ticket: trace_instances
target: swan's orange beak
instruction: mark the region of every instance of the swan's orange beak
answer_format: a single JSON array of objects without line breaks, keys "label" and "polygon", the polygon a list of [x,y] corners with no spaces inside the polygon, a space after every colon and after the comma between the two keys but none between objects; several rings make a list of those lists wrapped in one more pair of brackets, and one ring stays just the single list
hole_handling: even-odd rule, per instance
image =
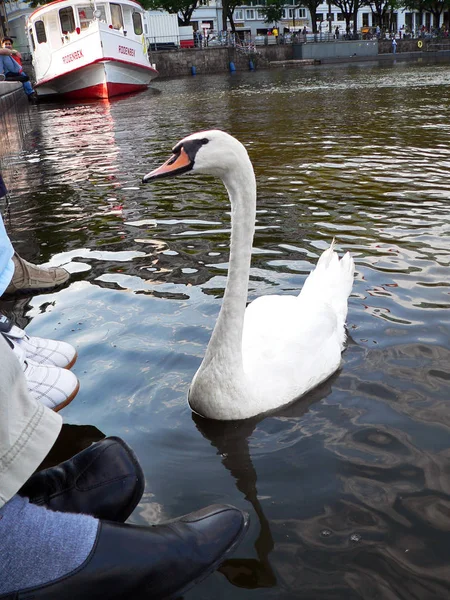
[{"label": "swan's orange beak", "polygon": [[192,169],[193,163],[182,146],[163,164],[143,177],[142,182],[145,183],[158,178],[174,176]]}]

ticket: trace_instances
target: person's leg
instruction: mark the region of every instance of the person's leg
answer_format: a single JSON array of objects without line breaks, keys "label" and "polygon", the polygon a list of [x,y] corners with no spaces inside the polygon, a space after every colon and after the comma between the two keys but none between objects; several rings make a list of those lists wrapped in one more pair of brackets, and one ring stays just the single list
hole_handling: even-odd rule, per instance
[{"label": "person's leg", "polygon": [[34,94],[35,92],[32,85],[30,81],[25,81],[27,82],[23,82],[23,89],[26,95],[29,96]]},{"label": "person's leg", "polygon": [[97,535],[99,524],[93,517],[53,512],[29,503],[27,499],[15,496],[0,509],[0,536],[1,542],[0,565],[0,595],[26,588],[41,585],[57,579],[78,568],[86,560],[94,545]]},{"label": "person's leg", "polygon": [[[12,77],[14,75],[20,75],[22,71],[22,67],[10,56],[3,56],[4,72],[8,81],[8,76]],[[27,79],[29,77],[25,76]]]},{"label": "person's leg", "polygon": [[9,500],[19,490],[45,458],[59,434],[62,423],[61,417],[33,399],[29,394],[20,364],[4,338],[0,334],[0,506]]},{"label": "person's leg", "polygon": [[248,517],[238,509],[227,505],[215,505],[159,525],[144,527],[100,521],[88,516],[55,512],[28,503],[26,499],[14,497],[0,512],[0,598],[10,599],[31,598],[35,600],[77,600],[84,598],[91,600],[122,600],[127,597],[136,600],[160,600],[178,597],[217,568],[240,542],[248,527]]},{"label": "person's leg", "polygon": [[14,496],[47,454],[58,434],[62,422],[57,415],[36,402],[29,396],[20,366],[4,339],[0,337],[0,598],[20,598],[23,592],[38,600],[77,600],[84,597],[94,600],[122,600],[125,596],[135,600],[162,599],[181,593],[214,570],[241,540],[248,526],[248,517],[238,509],[228,506],[212,506],[165,524],[149,527],[119,525],[87,516],[56,512],[31,504],[25,499]]}]

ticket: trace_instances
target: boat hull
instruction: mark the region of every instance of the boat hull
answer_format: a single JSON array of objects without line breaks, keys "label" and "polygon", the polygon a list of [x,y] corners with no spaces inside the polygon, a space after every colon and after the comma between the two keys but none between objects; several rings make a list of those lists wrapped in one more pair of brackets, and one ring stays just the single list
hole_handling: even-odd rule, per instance
[{"label": "boat hull", "polygon": [[79,68],[46,81],[37,83],[36,90],[39,96],[60,95],[67,99],[105,99],[116,96],[136,92],[146,89],[153,78],[157,76],[156,70],[111,59],[103,59]]}]

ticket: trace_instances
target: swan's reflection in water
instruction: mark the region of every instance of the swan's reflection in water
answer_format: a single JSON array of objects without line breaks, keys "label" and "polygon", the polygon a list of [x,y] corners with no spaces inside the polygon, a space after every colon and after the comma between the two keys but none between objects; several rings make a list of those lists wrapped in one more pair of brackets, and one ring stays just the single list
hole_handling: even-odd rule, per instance
[{"label": "swan's reflection in water", "polygon": [[[234,586],[250,589],[274,587],[277,583],[277,578],[268,558],[274,547],[274,542],[269,521],[265,515],[260,501],[258,497],[257,480],[257,474],[251,458],[249,441],[256,428],[266,415],[242,421],[216,421],[205,419],[193,413],[192,418],[197,428],[201,433],[217,450],[217,454],[222,457],[222,463],[234,478],[238,489],[252,506],[259,522],[259,533],[254,543],[257,559],[251,558],[232,558],[224,561],[219,570]],[[308,410],[311,405],[323,399],[330,394],[332,383],[338,375],[335,375],[306,396],[286,407],[277,411],[276,416],[297,420],[301,418]]]}]

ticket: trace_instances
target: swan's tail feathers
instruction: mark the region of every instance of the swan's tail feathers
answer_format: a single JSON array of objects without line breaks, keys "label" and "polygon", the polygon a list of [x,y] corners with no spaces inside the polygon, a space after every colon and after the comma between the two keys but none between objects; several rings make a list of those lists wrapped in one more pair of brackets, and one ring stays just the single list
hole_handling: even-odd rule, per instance
[{"label": "swan's tail feathers", "polygon": [[301,291],[299,297],[303,301],[312,302],[316,304],[323,303],[329,304],[333,309],[337,317],[339,326],[343,326],[345,322],[347,314],[347,301],[352,289],[354,277],[355,266],[352,256],[347,252],[341,260],[333,249],[334,247],[334,239],[332,245],[321,254],[316,267],[307,278]]}]

